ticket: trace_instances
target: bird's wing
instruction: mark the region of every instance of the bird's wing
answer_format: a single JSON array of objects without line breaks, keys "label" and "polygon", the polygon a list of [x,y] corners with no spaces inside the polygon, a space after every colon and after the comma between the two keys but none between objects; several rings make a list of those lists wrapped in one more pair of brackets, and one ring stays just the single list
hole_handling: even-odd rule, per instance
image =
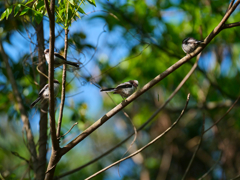
[{"label": "bird's wing", "polygon": [[129,82],[124,82],[126,83],[119,84],[116,88],[116,89],[127,88],[132,88],[132,84]]},{"label": "bird's wing", "polygon": [[46,84],[41,90],[39,93],[39,96],[41,96],[45,90],[46,89],[48,88],[48,84]]},{"label": "bird's wing", "polygon": [[54,52],[54,55],[59,58],[63,60],[66,60],[63,56],[56,52]]}]

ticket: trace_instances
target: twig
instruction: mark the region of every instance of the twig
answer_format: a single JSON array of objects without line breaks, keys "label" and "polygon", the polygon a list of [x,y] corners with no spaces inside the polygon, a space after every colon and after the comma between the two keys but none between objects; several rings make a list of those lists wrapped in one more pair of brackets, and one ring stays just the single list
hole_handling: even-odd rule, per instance
[{"label": "twig", "polygon": [[[200,58],[200,54],[197,58],[197,59],[190,71],[188,73],[180,83],[174,91],[168,98],[162,106],[156,110],[152,116],[140,127],[136,130],[138,131],[142,130],[145,126],[151,122],[158,114],[171,100],[176,94],[188,79],[192,74],[197,67],[199,58]],[[79,167],[67,172],[62,174],[55,178],[58,179],[59,179],[66,176],[78,171],[84,168],[100,159],[108,154],[114,150],[119,147],[134,135],[134,133],[132,133],[125,139],[121,142],[119,143],[115,146],[107,151],[103,154],[87,163]]]},{"label": "twig", "polygon": [[240,26],[240,22],[235,22],[237,23],[224,24],[222,28],[223,29],[232,28],[233,27]]},{"label": "twig", "polygon": [[19,155],[19,153],[11,151],[12,154],[19,158],[23,160],[28,164],[29,164],[29,160],[25,159],[25,158]]},{"label": "twig", "polygon": [[[122,156],[121,158],[123,158],[132,146],[136,140],[137,138],[137,130],[133,123],[133,122],[127,113],[123,110],[122,110],[124,114],[129,120],[134,130],[134,137],[131,143],[125,152]],[[112,100],[115,105],[116,105],[116,104],[109,94],[107,93],[106,93],[111,100]],[[120,177],[119,168],[120,164],[119,162],[118,169],[118,173]]]},{"label": "twig", "polygon": [[74,126],[78,124],[78,122],[74,123],[70,129],[63,135],[62,135],[59,137],[57,138],[59,139],[63,137],[69,133],[72,129]]},{"label": "twig", "polygon": [[[66,66],[64,63],[63,67],[62,78],[62,88],[61,101],[59,115],[58,121],[57,132],[57,136],[59,140],[60,138],[61,126],[63,114],[64,105],[65,101],[65,94],[66,78]],[[65,38],[64,55],[65,60],[67,56],[68,40],[68,29],[65,29]]]},{"label": "twig", "polygon": [[239,100],[240,99],[240,95],[236,100],[227,111],[221,118],[217,120],[214,124],[204,131],[204,133],[205,133],[215,126],[216,125],[229,113]]},{"label": "twig", "polygon": [[240,179],[240,174],[235,177],[229,180],[235,180]]},{"label": "twig", "polygon": [[146,145],[133,153],[126,157],[120,160],[115,162],[103,169],[92,175],[85,179],[86,180],[88,180],[94,177],[108,169],[121,162],[134,156],[145,149],[146,148],[153,144],[155,142],[159,139],[165,135],[172,129],[174,128],[172,127],[176,127],[175,126],[179,121],[183,115],[187,107],[190,97],[190,92],[187,96],[187,100],[184,108],[179,116],[175,122],[166,130],[150,142]]},{"label": "twig", "polygon": [[231,8],[234,3],[235,0],[232,0],[229,5],[227,11]]},{"label": "twig", "polygon": [[222,155],[222,153],[221,151],[219,158],[218,159],[215,163],[205,174],[201,176],[198,180],[201,180],[207,176],[218,164],[221,159]]},{"label": "twig", "polygon": [[203,122],[201,134],[200,138],[199,143],[191,159],[185,172],[182,178],[182,180],[185,180],[186,177],[188,172],[189,172],[189,170],[193,162],[193,160],[194,160],[197,153],[201,145],[204,133],[204,128],[205,130],[204,126],[205,128],[205,115],[203,115],[204,117],[203,118]]},{"label": "twig", "polygon": [[44,74],[44,73],[39,70],[39,66],[40,66],[45,62],[41,62],[39,65],[38,64],[36,68],[39,73],[48,79],[48,76]]}]

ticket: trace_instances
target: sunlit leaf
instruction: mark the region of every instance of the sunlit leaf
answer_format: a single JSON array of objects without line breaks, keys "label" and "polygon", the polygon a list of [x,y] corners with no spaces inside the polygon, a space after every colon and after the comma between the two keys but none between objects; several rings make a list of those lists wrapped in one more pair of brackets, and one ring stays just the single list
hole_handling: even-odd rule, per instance
[{"label": "sunlit leaf", "polygon": [[10,6],[10,7],[6,9],[6,18],[7,20],[12,11],[13,7],[14,6]]},{"label": "sunlit leaf", "polygon": [[21,4],[17,4],[14,9],[14,17],[17,15],[21,7]]},{"label": "sunlit leaf", "polygon": [[95,0],[87,0],[88,2],[96,7]]},{"label": "sunlit leaf", "polygon": [[0,21],[1,20],[3,20],[5,18],[6,14],[6,10],[2,13]]},{"label": "sunlit leaf", "polygon": [[23,10],[20,14],[20,16],[21,16],[27,13],[30,8],[26,7],[25,6],[25,10],[24,8]]}]

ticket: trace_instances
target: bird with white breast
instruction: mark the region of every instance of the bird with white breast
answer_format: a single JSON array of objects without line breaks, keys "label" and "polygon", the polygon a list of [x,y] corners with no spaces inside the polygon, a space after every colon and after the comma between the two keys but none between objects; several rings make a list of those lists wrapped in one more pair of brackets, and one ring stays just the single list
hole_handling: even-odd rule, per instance
[{"label": "bird with white breast", "polygon": [[[72,61],[67,61],[63,56],[56,52],[54,52],[54,68],[56,68],[63,65],[64,64],[65,64],[76,67],[78,68],[81,63],[71,62]],[[49,64],[50,59],[49,54],[49,49],[45,49],[44,52],[47,63]]]},{"label": "bird with white breast", "polygon": [[[47,101],[49,98],[49,86],[47,83],[41,90],[39,93],[38,98],[32,103],[31,103],[30,107],[32,108],[39,102],[43,103],[42,102],[46,99]],[[54,79],[54,94],[56,98],[57,95],[59,90],[60,84],[58,80]]]},{"label": "bird with white breast", "polygon": [[138,86],[138,81],[136,80],[130,80],[130,81],[120,84],[116,87],[114,88],[108,88],[102,89],[99,91],[104,92],[113,92],[114,94],[118,94],[122,96],[123,99],[128,97],[135,92]]}]

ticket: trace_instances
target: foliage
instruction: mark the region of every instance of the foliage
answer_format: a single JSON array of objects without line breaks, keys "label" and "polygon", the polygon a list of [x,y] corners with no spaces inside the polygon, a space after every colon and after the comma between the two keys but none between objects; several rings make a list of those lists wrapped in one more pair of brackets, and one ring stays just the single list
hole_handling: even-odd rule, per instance
[{"label": "foliage", "polygon": [[[89,76],[103,87],[110,87],[132,79],[137,79],[141,87],[176,62],[185,55],[181,48],[182,40],[186,37],[191,36],[197,39],[204,39],[220,21],[228,7],[229,1],[187,1],[181,0],[131,1],[103,1],[96,5],[105,11],[90,14],[82,5],[89,3],[94,6],[96,1],[59,0],[56,6],[55,18],[58,25],[56,29],[69,28],[69,60],[81,60],[85,66],[80,72],[81,76]],[[239,95],[239,85],[240,81],[239,70],[239,38],[238,31],[239,27],[224,30],[216,36],[204,50],[199,61],[197,69],[165,109],[146,127],[138,133],[138,138],[129,152],[137,150],[168,128],[178,117],[185,103],[187,93],[191,92],[191,98],[187,112],[176,127],[167,135],[132,159],[120,164],[120,174],[122,179],[142,179],[146,176],[150,179],[180,179],[183,175],[199,140],[203,120],[205,116],[205,128],[209,127],[221,117]],[[202,144],[188,175],[187,179],[197,179],[211,168],[223,152],[220,162],[205,179],[227,179],[235,177],[239,172],[239,144],[240,114],[238,110],[239,102],[217,126],[204,135]],[[12,154],[11,151],[17,152],[26,159],[31,158],[22,138],[20,117],[4,64],[0,58],[0,110],[1,116],[0,137],[0,173],[7,179],[20,179],[29,166],[26,162]],[[74,138],[82,131],[115,106],[111,99],[106,94],[99,95],[99,90],[89,83],[85,84],[81,82],[76,78],[72,81],[74,75],[67,72],[67,96],[63,119],[62,134],[68,131],[74,122],[80,123],[68,135],[61,139],[61,147]],[[80,166],[105,152],[121,141],[133,131],[131,124],[125,116],[120,112],[63,157],[56,168],[56,176]],[[39,75],[36,70],[36,60],[30,56],[37,56],[36,50],[36,38],[32,38],[33,53],[27,52],[27,56],[21,52],[21,48],[13,42],[17,36],[13,33],[9,34],[9,39],[3,39],[6,48],[11,45],[18,57],[14,58],[8,50],[7,53],[12,69],[31,121],[36,143],[38,139],[39,109],[31,110],[28,105],[36,98],[39,88],[33,83],[39,80]],[[165,101],[192,67],[196,59],[192,59],[189,63],[185,64],[123,110],[128,114],[136,127],[140,127]],[[36,1],[32,0],[7,5],[1,4],[1,22],[7,27],[25,16],[28,21],[26,29],[30,29],[31,21],[39,23],[47,13],[42,0]],[[131,142],[131,139],[127,143],[87,168],[65,177],[65,179],[85,178],[104,167],[121,158]],[[116,167],[100,175],[95,179],[120,179]],[[62,50],[64,44],[62,31],[56,31],[57,50]],[[240,14],[238,7],[229,19],[228,23],[238,22]],[[11,29],[12,32],[26,32],[22,24],[17,23],[16,28]],[[117,104],[123,100],[117,95],[109,94]],[[61,69],[55,71],[55,78],[61,79]],[[83,92],[78,96],[70,97],[77,92]],[[48,39],[45,39],[45,46],[48,46]],[[96,26],[98,31],[91,32]],[[73,26],[75,21],[80,24]],[[29,47],[24,42],[22,46]],[[51,143],[49,139],[49,153]],[[24,41],[29,42],[30,38]],[[21,164],[25,165],[18,168]]]}]

